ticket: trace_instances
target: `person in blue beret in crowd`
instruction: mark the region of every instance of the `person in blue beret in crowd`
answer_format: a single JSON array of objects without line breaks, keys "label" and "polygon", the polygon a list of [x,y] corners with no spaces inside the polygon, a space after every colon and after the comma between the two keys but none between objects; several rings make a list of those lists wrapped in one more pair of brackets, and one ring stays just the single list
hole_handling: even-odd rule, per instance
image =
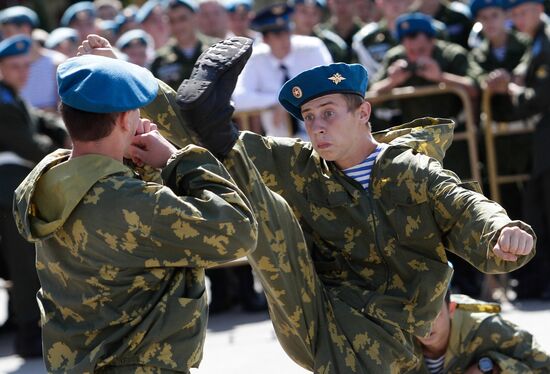
[{"label": "person in blue beret in crowd", "polygon": [[165,10],[171,30],[171,38],[168,43],[161,48],[157,50],[156,56],[151,66],[151,71],[156,77],[169,85],[175,90],[181,83],[185,79],[189,77],[196,61],[209,44],[199,37],[196,18],[197,6],[194,0],[169,0],[165,5]]},{"label": "person in blue beret in crowd", "polygon": [[46,40],[45,44],[45,48],[51,49],[61,53],[70,58],[76,56],[78,47],[80,43],[80,38],[78,33],[75,29],[66,27],[62,27],[55,29],[51,32]]},{"label": "person in blue beret in crowd", "polygon": [[148,33],[153,39],[154,44],[152,49],[159,49],[166,45],[170,37],[170,28],[167,15],[162,2],[158,0],[148,0],[142,5],[136,13],[135,20],[141,29]]},{"label": "person in blue beret in crowd", "polygon": [[[492,89],[494,93],[508,95],[511,99],[508,104],[509,111],[513,111],[521,119],[535,122],[535,132],[532,136],[533,142],[531,156],[532,165],[530,179],[525,189],[524,215],[533,225],[541,239],[541,248],[550,248],[550,164],[548,160],[548,144],[550,144],[550,127],[547,123],[550,119],[550,97],[547,92],[550,84],[550,29],[545,19],[543,0],[506,0],[506,8],[515,28],[529,36],[531,40],[530,48],[526,59],[515,69],[513,74],[501,74],[500,84]],[[547,269],[550,265],[550,250],[538,252],[536,260],[523,270],[517,273],[519,284],[517,288],[518,297],[525,299],[538,298],[550,299],[550,273]]]},{"label": "person in blue beret in crowd", "polygon": [[154,43],[152,37],[144,31],[140,29],[135,29],[126,32],[120,36],[115,45],[119,50],[127,56],[127,61],[147,68],[151,63],[153,55],[153,47]]},{"label": "person in blue beret in crowd", "polygon": [[259,32],[255,31],[250,28],[251,22],[255,14],[252,8],[252,0],[230,0],[226,2],[226,9],[228,13],[229,23],[229,30],[234,36],[247,37],[257,42],[261,41],[261,35]]},{"label": "person in blue beret in crowd", "polygon": [[[38,41],[33,40],[29,54],[31,63],[29,79],[19,94],[30,104],[35,107],[52,112],[56,111],[58,100],[57,91],[55,80],[55,71],[58,65],[67,57],[55,51],[42,47]],[[36,30],[39,24],[37,14],[29,8],[21,6],[15,6],[6,9],[0,13],[0,31],[4,38],[8,38],[12,36],[22,34],[27,36],[32,39],[33,30]]]},{"label": "person in blue beret in crowd", "polygon": [[249,57],[252,41],[245,38],[233,38],[213,45],[198,61],[191,77],[183,82],[176,93],[163,84],[161,95],[146,109],[146,116],[157,120],[160,132],[179,146],[198,142],[223,161],[230,174],[247,197],[260,224],[257,249],[247,257],[259,277],[268,300],[272,321],[280,343],[291,358],[301,366],[316,373],[389,373],[415,371],[419,367],[423,355],[414,348],[414,336],[427,337],[444,300],[452,272],[447,260],[447,250],[455,252],[484,272],[507,272],[522,266],[534,256],[534,233],[526,223],[510,220],[502,208],[479,193],[469,189],[454,174],[442,168],[440,163],[452,139],[454,122],[443,119],[424,118],[373,135],[370,130],[369,119],[371,107],[364,97],[368,81],[367,71],[360,65],[330,64],[306,70],[284,84],[278,96],[280,104],[294,117],[304,121],[311,142],[288,138],[266,137],[250,132],[239,132],[231,120],[233,108],[229,100],[241,67]]},{"label": "person in blue beret in crowd", "polygon": [[204,268],[242,257],[256,246],[256,222],[241,192],[231,181],[226,169],[205,149],[193,146],[178,150],[160,135],[153,123],[140,118],[140,109],[157,98],[159,83],[148,70],[124,61],[90,54],[68,60],[58,68],[57,75],[61,100],[60,112],[73,144],[72,149],[60,149],[44,157],[15,191],[14,213],[21,235],[37,245],[37,266],[41,287],[38,298],[41,310],[45,364],[48,372],[94,373],[132,373],[143,372],[186,373],[200,364],[206,329],[207,311]]},{"label": "person in blue beret in crowd", "polygon": [[19,236],[11,213],[11,209],[14,190],[29,172],[35,163],[47,154],[57,148],[64,145],[66,138],[62,125],[53,117],[31,107],[20,95],[28,80],[31,62],[30,53],[32,40],[24,35],[15,35],[0,42],[0,131],[2,135],[0,139],[0,260],[3,278],[12,280],[13,286],[9,291],[11,308],[9,317],[15,326],[15,353],[25,358],[38,357],[42,355],[39,321],[39,310],[36,301],[36,293],[40,287],[35,267],[35,253],[34,246],[28,243]]},{"label": "person in blue beret in crowd", "polygon": [[320,38],[328,49],[334,62],[344,62],[347,55],[347,46],[345,41],[337,34],[327,29],[322,29],[319,27],[326,5],[324,0],[297,0],[293,2],[294,11],[292,15],[293,27],[293,33],[299,35],[313,36]]},{"label": "person in blue beret in crowd", "polygon": [[75,29],[79,32],[80,40],[85,40],[88,35],[97,33],[95,22],[96,18],[96,10],[92,1],[80,1],[68,7],[63,14],[60,21],[60,26],[65,27],[70,27]]}]

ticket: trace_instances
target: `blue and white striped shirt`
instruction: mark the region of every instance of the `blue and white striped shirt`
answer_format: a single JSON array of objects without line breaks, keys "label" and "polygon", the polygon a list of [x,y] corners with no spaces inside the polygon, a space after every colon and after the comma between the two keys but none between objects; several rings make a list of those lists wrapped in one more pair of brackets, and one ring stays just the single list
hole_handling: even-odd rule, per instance
[{"label": "blue and white striped shirt", "polygon": [[375,150],[361,163],[355,166],[342,170],[344,174],[360,183],[365,190],[369,188],[370,178],[373,166],[377,157],[385,146],[382,144],[378,144]]}]

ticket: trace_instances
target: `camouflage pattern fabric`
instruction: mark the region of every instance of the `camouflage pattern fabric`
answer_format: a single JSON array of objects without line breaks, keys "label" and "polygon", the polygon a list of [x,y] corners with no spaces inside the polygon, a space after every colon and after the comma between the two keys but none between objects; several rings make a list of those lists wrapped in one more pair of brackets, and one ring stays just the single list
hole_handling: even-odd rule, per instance
[{"label": "camouflage pattern fabric", "polygon": [[138,178],[134,171],[118,161],[99,155],[87,155],[68,160],[71,151],[61,150],[50,154],[36,167],[16,191],[15,216],[21,233],[37,246],[37,268],[42,288],[38,295],[42,313],[44,356],[48,372],[55,373],[153,373],[188,372],[189,368],[198,366],[202,356],[207,316],[204,271],[206,267],[245,256],[256,245],[256,223],[240,191],[231,183],[224,167],[205,149],[190,145],[176,153],[161,173],[166,186]]},{"label": "camouflage pattern fabric", "polygon": [[[494,273],[514,270],[530,259],[532,254],[515,263],[504,262],[494,256],[491,250],[501,229],[506,226],[519,226],[533,233],[527,225],[509,219],[502,208],[476,192],[463,188],[455,175],[442,169],[439,162],[452,139],[453,123],[447,120],[423,119],[376,135],[378,140],[390,144],[379,157],[372,171],[371,186],[367,192],[355,181],[345,176],[335,165],[320,158],[309,143],[294,139],[264,137],[244,131],[224,162],[235,181],[249,199],[259,223],[258,249],[247,257],[258,274],[267,296],[274,326],[281,344],[289,356],[302,366],[317,373],[404,373],[419,364],[420,356],[414,352],[413,335],[426,335],[442,304],[452,271],[447,263],[446,250],[455,252],[483,271]],[[174,94],[161,87],[163,93],[145,110],[164,135],[180,146],[194,137],[171,105],[175,100]]]},{"label": "camouflage pattern fabric", "polygon": [[[470,366],[475,365],[481,357],[490,357],[499,368],[501,374],[550,373],[550,358],[547,353],[543,351],[534,340],[532,335],[506,320],[499,314],[500,306],[472,299],[464,295],[452,295],[450,300],[457,303],[457,308],[452,319],[450,340],[445,359],[444,373],[464,373]],[[429,373],[424,364],[419,373]]]}]

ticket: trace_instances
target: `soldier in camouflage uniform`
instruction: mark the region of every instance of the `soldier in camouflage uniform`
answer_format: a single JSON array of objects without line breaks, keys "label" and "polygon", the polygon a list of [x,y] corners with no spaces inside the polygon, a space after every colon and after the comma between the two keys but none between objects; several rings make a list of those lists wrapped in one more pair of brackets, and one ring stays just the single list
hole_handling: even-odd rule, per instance
[{"label": "soldier in camouflage uniform", "polygon": [[176,90],[183,80],[189,77],[196,61],[202,52],[206,49],[207,45],[198,36],[198,31],[196,22],[196,6],[194,2],[185,0],[170,0],[166,6],[166,10],[172,33],[172,37],[166,45],[159,49],[150,69],[154,76],[166,83]]},{"label": "soldier in camouflage uniform", "polygon": [[542,351],[530,333],[521,329],[501,316],[499,305],[476,300],[464,295],[448,293],[440,313],[435,321],[429,338],[418,338],[425,359],[418,373],[469,373],[473,372],[482,373],[491,373],[496,372],[505,374],[536,373],[550,373],[550,358],[548,354]]},{"label": "soldier in camouflage uniform", "polygon": [[[482,30],[483,38],[480,45],[468,53],[468,58],[480,67],[480,75],[476,78],[480,86],[486,85],[489,90],[498,85],[503,75],[510,75],[522,60],[528,48],[529,41],[525,35],[507,27],[506,22],[507,18],[503,0],[475,0],[469,5],[473,16],[483,26]],[[529,151],[532,147],[532,134],[516,134],[512,136],[499,137],[495,139],[498,162],[498,175],[528,174],[531,166],[531,155]],[[511,217],[522,217],[522,190],[526,187],[519,183],[508,183],[500,186],[501,198],[500,203],[504,206]],[[491,98],[491,109],[493,121],[514,121],[519,119],[515,111],[510,111],[510,96],[503,94],[494,94]],[[510,149],[521,149],[523,152],[510,152]]]},{"label": "soldier in camouflage uniform", "polygon": [[[62,102],[61,112],[74,144],[72,150],[59,150],[45,157],[17,189],[14,204],[15,216],[20,232],[37,246],[37,267],[42,288],[38,295],[42,313],[44,354],[47,371],[53,373],[186,373],[200,363],[206,330],[207,312],[204,271],[206,267],[245,256],[256,245],[256,223],[240,191],[235,187],[223,166],[205,149],[193,145],[178,151],[155,131],[155,126],[140,118],[139,108],[155,98],[158,90],[157,80],[145,69],[129,63],[99,56],[84,56],[69,60],[58,68],[59,91]],[[130,157],[135,163],[145,163],[144,168],[133,169],[123,163],[123,157]],[[157,183],[161,175],[164,185]]]},{"label": "soldier in camouflage uniform", "polygon": [[328,0],[327,3],[330,14],[329,20],[325,23],[320,25],[318,29],[327,30],[339,36],[346,43],[346,51],[344,60],[339,60],[340,62],[351,63],[357,62],[357,57],[352,47],[353,37],[362,27],[362,22],[356,13],[354,0]]},{"label": "soldier in camouflage uniform", "polygon": [[319,26],[325,6],[325,0],[299,0],[293,2],[293,6],[294,10],[292,16],[294,24],[293,33],[298,35],[313,36],[321,39],[329,51],[334,62],[345,62],[348,47],[345,41],[337,34],[327,29],[323,29]]},{"label": "soldier in camouflage uniform", "polygon": [[[508,218],[503,209],[480,194],[467,189],[454,174],[441,168],[440,162],[452,139],[453,123],[447,120],[423,119],[371,136],[367,123],[371,105],[363,100],[367,72],[359,65],[334,64],[310,69],[284,84],[279,101],[297,118],[304,119],[313,143],[296,139],[265,137],[248,132],[239,133],[231,122],[232,109],[229,100],[237,75],[228,65],[248,58],[251,41],[235,38],[215,45],[199,60],[191,78],[183,83],[176,94],[163,86],[156,100],[145,109],[147,116],[155,121],[170,140],[179,146],[199,141],[221,159],[249,199],[259,223],[258,248],[247,257],[259,276],[266,293],[275,330],[281,344],[289,356],[302,366],[317,373],[398,373],[410,370],[420,363],[420,354],[414,349],[414,335],[423,336],[428,334],[442,304],[452,271],[447,262],[446,250],[458,253],[484,272],[494,273],[512,271],[533,257],[533,233],[528,225]],[[343,169],[361,161],[380,146],[380,152],[374,163],[369,187],[365,190],[361,183],[346,175]],[[358,106],[348,109],[346,99]]]},{"label": "soldier in camouflage uniform", "polygon": [[438,0],[416,0],[413,9],[425,14],[432,16],[436,20],[441,22],[445,27],[448,41],[458,44],[465,48],[468,48],[468,37],[473,25],[468,7],[460,1]]}]

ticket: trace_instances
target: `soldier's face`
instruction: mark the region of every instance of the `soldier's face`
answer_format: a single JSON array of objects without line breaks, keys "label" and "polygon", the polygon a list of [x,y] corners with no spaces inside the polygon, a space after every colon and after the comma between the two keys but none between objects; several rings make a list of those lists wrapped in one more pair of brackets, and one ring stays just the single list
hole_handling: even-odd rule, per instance
[{"label": "soldier's face", "polygon": [[296,4],[295,9],[293,15],[295,26],[295,33],[303,35],[311,35],[314,27],[316,25],[320,22],[321,18],[321,12],[318,6],[314,4]]},{"label": "soldier's face", "polygon": [[505,23],[506,19],[505,13],[503,9],[498,7],[489,7],[482,9],[478,12],[477,19],[483,26],[483,35],[490,40],[492,40],[506,33]]},{"label": "soldier's face", "polygon": [[404,37],[402,43],[405,49],[408,61],[412,62],[416,62],[420,57],[431,57],[433,51],[434,45],[434,39],[430,37],[424,33],[417,33],[417,34]]},{"label": "soldier's face", "polygon": [[6,23],[8,24],[3,24],[0,28],[1,33],[4,38],[8,38],[15,35],[23,34],[28,36],[31,37],[32,31],[32,27],[26,23],[22,24]]},{"label": "soldier's face", "polygon": [[224,38],[226,37],[229,27],[228,16],[227,12],[223,6],[218,2],[213,1],[209,2],[205,2],[201,3],[197,17],[197,21],[199,30],[206,35]]},{"label": "soldier's face", "polygon": [[312,100],[303,105],[301,109],[306,129],[315,150],[326,160],[335,162],[340,169],[348,168],[362,162],[365,156],[365,151],[371,144],[370,131],[367,124],[370,116],[370,104],[365,101],[358,109],[350,110],[342,94],[330,94]]},{"label": "soldier's face", "polygon": [[137,65],[144,67],[147,61],[147,47],[140,43],[132,44],[122,51],[128,56],[128,61]]},{"label": "soldier's face", "polygon": [[436,351],[442,349],[446,350],[450,336],[451,326],[451,321],[456,304],[452,303],[448,304],[444,302],[441,309],[436,319],[434,320],[430,334],[426,337],[417,337],[417,338],[424,348],[430,351]]},{"label": "soldier's face", "polygon": [[286,30],[282,30],[280,31],[271,31],[264,34],[264,42],[270,46],[271,52],[276,58],[281,59],[285,57],[289,54],[291,49],[290,32]]},{"label": "soldier's face", "polygon": [[10,86],[16,90],[19,91],[24,87],[27,81],[29,73],[30,65],[30,57],[27,55],[20,55],[5,58],[0,61],[0,74],[3,80]]},{"label": "soldier's face", "polygon": [[390,19],[394,19],[408,11],[411,4],[411,0],[377,0],[376,3],[381,10],[385,18]]},{"label": "soldier's face", "polygon": [[178,6],[168,11],[168,18],[171,31],[174,36],[179,39],[188,37],[195,34],[196,24],[195,14],[188,8],[184,6]]},{"label": "soldier's face", "polygon": [[534,36],[535,31],[541,22],[540,18],[544,10],[543,5],[529,2],[514,7],[509,10],[509,15],[514,25],[519,31],[527,34],[531,36]]}]

